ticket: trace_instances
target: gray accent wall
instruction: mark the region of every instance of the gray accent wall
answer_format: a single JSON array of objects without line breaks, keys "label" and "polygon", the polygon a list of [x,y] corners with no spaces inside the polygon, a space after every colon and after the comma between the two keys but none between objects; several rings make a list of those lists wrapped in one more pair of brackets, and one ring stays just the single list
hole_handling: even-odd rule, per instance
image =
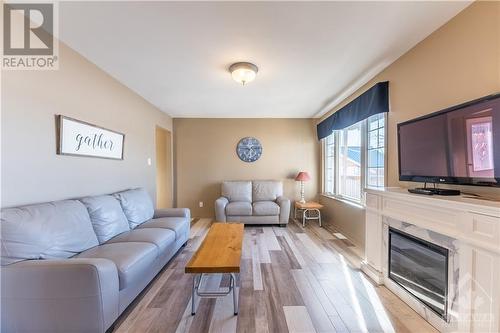
[{"label": "gray accent wall", "polygon": [[[74,51],[61,43],[59,47],[59,69],[52,71],[2,71],[1,88],[1,207],[7,207],[74,197],[107,193],[134,187],[145,187],[154,200],[156,192],[155,125],[172,130],[172,122],[171,118]],[[112,160],[96,158],[56,155],[56,114],[61,114],[117,131],[125,134],[124,153],[124,160]],[[146,161],[151,157],[151,167]]]}]

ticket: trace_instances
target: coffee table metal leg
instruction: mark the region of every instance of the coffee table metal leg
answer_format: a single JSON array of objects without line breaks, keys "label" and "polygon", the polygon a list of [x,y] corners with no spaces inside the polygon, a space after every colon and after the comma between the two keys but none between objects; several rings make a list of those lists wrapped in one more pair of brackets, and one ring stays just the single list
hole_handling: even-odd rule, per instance
[{"label": "coffee table metal leg", "polygon": [[233,296],[233,303],[234,315],[237,315],[239,311],[238,297],[237,292],[236,282],[236,278],[235,274],[232,273],[230,274],[231,278],[231,282],[230,282],[232,290]]},{"label": "coffee table metal leg", "polygon": [[196,291],[199,285],[199,281],[201,278],[201,274],[194,274],[193,276],[192,295],[191,303],[192,307],[191,315],[195,315],[196,311],[196,301],[195,297],[196,295]]}]

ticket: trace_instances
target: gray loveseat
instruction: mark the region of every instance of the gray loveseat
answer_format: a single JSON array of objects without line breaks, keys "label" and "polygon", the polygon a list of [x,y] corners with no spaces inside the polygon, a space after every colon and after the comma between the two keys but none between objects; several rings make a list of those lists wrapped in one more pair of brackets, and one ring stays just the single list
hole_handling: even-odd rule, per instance
[{"label": "gray loveseat", "polygon": [[279,181],[226,181],[222,183],[221,190],[222,196],[216,200],[215,206],[216,216],[216,220],[222,222],[228,221],[241,222],[247,224],[279,224],[283,226],[288,223],[290,212],[290,200],[283,196],[283,184]]},{"label": "gray loveseat", "polygon": [[1,332],[105,332],[125,309],[188,240],[190,228],[190,213],[188,209],[164,209],[154,210],[150,197],[144,189],[134,189],[113,194],[53,202],[14,208],[3,209],[1,213]]}]

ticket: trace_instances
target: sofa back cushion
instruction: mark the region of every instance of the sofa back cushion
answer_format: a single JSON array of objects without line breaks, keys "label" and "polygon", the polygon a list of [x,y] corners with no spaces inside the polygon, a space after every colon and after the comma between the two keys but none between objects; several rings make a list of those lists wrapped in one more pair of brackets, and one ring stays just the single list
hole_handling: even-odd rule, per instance
[{"label": "sofa back cushion", "polygon": [[262,201],[275,201],[278,197],[283,195],[283,185],[281,181],[253,181],[252,185],[253,197],[253,202]]},{"label": "sofa back cushion", "polygon": [[101,245],[113,237],[119,234],[130,230],[128,221],[117,199],[110,195],[104,195],[100,196],[86,197],[79,200],[84,204],[88,211],[93,228]]},{"label": "sofa back cushion", "polygon": [[252,185],[251,181],[224,181],[222,184],[222,190],[221,188],[222,196],[227,198],[230,202],[234,202],[238,201],[243,202],[252,202]]},{"label": "sofa back cushion", "polygon": [[113,195],[120,203],[124,213],[129,223],[130,228],[133,229],[139,225],[153,218],[154,212],[154,207],[151,199],[149,195],[145,189],[141,188],[137,188],[116,193]]},{"label": "sofa back cushion", "polygon": [[2,253],[1,260],[1,266],[28,259],[43,259],[68,258],[99,244],[91,224],[89,215],[84,205],[76,200],[66,200],[14,208],[1,209],[1,232],[0,237]]}]

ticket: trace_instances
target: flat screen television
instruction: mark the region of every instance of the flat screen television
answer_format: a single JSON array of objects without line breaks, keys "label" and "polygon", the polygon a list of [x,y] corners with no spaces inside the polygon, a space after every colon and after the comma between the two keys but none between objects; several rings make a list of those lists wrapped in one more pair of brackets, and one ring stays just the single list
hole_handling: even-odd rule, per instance
[{"label": "flat screen television", "polygon": [[500,94],[496,94],[455,106],[421,117],[398,124],[399,180],[404,181],[423,182],[500,187]]}]

